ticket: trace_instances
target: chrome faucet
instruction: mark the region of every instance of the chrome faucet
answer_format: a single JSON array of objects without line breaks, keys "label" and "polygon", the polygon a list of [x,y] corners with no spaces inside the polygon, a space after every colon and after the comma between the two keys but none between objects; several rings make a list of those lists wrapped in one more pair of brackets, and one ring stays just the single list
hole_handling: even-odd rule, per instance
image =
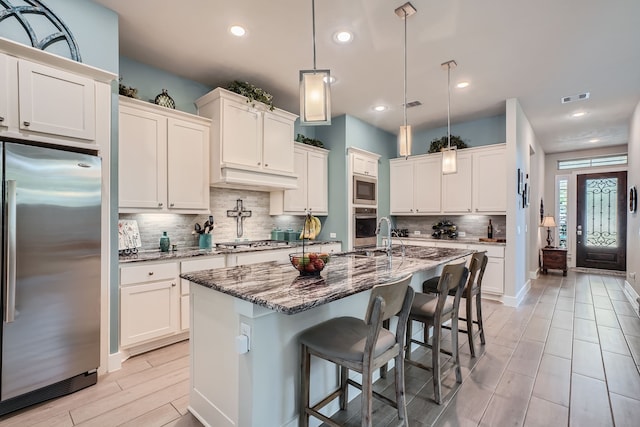
[{"label": "chrome faucet", "polygon": [[391,222],[389,218],[387,217],[381,217],[378,222],[376,230],[376,235],[380,235],[381,226],[382,222],[386,222],[387,224],[387,236],[386,247],[385,249],[389,257],[391,256],[392,248],[391,228],[392,228]]}]

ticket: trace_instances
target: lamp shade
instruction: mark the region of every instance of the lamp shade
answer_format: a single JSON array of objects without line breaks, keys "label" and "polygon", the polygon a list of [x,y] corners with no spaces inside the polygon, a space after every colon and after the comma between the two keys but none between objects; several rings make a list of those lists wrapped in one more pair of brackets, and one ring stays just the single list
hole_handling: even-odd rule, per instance
[{"label": "lamp shade", "polygon": [[331,125],[330,96],[330,70],[300,70],[300,124],[305,125]]},{"label": "lamp shade", "polygon": [[557,226],[555,222],[555,220],[553,216],[546,216],[545,218],[544,216],[542,223],[539,225],[542,227],[555,227]]},{"label": "lamp shade", "polygon": [[412,147],[412,132],[410,124],[405,126],[400,126],[400,132],[398,136],[398,151],[400,156],[410,156]]},{"label": "lamp shade", "polygon": [[442,151],[442,174],[452,174],[457,173],[457,151],[454,146],[450,148],[444,149]]}]

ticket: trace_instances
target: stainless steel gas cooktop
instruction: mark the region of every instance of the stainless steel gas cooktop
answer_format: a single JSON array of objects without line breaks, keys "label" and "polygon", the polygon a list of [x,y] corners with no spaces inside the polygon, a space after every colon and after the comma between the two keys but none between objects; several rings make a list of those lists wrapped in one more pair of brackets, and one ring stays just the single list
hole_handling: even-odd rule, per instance
[{"label": "stainless steel gas cooktop", "polygon": [[224,242],[216,243],[216,248],[221,249],[251,248],[252,247],[284,247],[289,246],[290,242],[281,240],[249,240],[245,241],[240,241]]}]

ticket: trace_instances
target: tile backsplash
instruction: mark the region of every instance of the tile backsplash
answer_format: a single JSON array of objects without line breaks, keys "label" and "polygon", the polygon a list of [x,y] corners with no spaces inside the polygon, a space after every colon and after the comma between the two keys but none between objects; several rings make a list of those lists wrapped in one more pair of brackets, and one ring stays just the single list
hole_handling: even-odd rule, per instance
[{"label": "tile backsplash", "polygon": [[[232,241],[237,238],[235,217],[227,217],[227,210],[235,210],[237,198],[242,200],[244,209],[251,212],[251,216],[244,218],[242,239],[257,240],[270,238],[271,231],[275,226],[284,229],[291,228],[298,231],[302,228],[303,216],[291,216],[285,215],[273,216],[269,215],[270,196],[269,192],[216,188],[211,187],[210,192],[210,212],[214,219],[213,243]],[[119,219],[137,220],[142,242],[142,250],[151,250],[159,248],[159,240],[163,231],[167,231],[172,244],[177,244],[178,248],[193,247],[198,245],[198,235],[193,233],[196,222],[203,226],[209,215],[161,214],[145,214],[120,214]]]},{"label": "tile backsplash", "polygon": [[399,228],[405,228],[409,230],[409,234],[413,235],[415,231],[419,231],[421,235],[425,235],[430,236],[433,231],[432,227],[437,223],[446,219],[450,221],[456,225],[458,232],[465,232],[467,237],[476,238],[487,237],[487,228],[490,218],[492,221],[494,238],[502,238],[506,237],[506,216],[502,215],[435,215],[433,216],[427,216],[405,217],[403,216],[395,217],[394,227]]}]

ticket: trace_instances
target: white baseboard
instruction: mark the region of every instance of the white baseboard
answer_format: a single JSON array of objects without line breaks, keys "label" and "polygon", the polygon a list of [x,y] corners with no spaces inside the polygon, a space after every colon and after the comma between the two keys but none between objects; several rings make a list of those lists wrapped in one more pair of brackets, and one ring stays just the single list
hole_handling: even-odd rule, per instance
[{"label": "white baseboard", "polygon": [[531,280],[527,280],[527,281],[523,287],[517,295],[513,297],[509,296],[502,296],[502,302],[506,305],[512,307],[518,307],[525,297],[529,291],[531,287]]},{"label": "white baseboard", "polygon": [[529,279],[533,280],[538,279],[538,278],[540,274],[540,268],[536,268],[538,269],[529,272]]},{"label": "white baseboard", "polygon": [[629,282],[625,280],[623,290],[627,298],[633,307],[635,312],[640,316],[639,300],[640,296],[631,285]]},{"label": "white baseboard", "polygon": [[107,368],[107,372],[111,372],[116,371],[121,369],[122,367],[123,356],[121,352],[116,352],[118,353],[109,354],[107,364],[108,364]]}]

